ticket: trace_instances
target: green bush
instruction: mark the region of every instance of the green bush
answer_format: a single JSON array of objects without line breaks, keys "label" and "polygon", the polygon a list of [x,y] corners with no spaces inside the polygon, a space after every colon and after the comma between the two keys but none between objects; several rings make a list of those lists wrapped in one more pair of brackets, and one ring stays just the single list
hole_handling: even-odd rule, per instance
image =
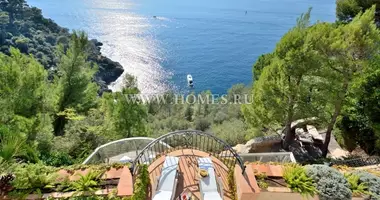
[{"label": "green bush", "polygon": [[91,170],[85,175],[80,175],[80,179],[79,179],[76,181],[70,183],[70,187],[67,189],[75,191],[75,194],[78,195],[82,194],[84,192],[88,192],[93,193],[97,190],[98,190],[100,185],[101,177],[104,173],[104,170]]},{"label": "green bush", "polygon": [[57,44],[68,44],[69,42],[69,38],[65,36],[59,36],[57,39]]},{"label": "green bush", "polygon": [[306,175],[314,180],[316,187],[319,192],[319,196],[320,200],[351,200],[352,196],[352,192],[351,192],[349,183],[341,173],[337,170],[333,168],[323,165],[305,165]]},{"label": "green bush", "polygon": [[195,124],[195,129],[198,130],[204,131],[208,129],[209,128],[211,124],[208,120],[204,118],[199,118],[201,119],[196,119]]},{"label": "green bush", "polygon": [[294,166],[287,166],[285,167],[283,177],[288,185],[288,186],[293,192],[297,192],[303,195],[304,196],[310,196],[312,197],[318,193],[317,189],[316,189],[312,178],[311,178],[306,175],[306,171],[302,166],[296,165],[292,165]]},{"label": "green bush", "polygon": [[228,172],[228,183],[231,194],[231,200],[237,200],[237,191],[234,175],[234,170],[235,172],[234,168],[230,168]]},{"label": "green bush", "polygon": [[361,181],[359,176],[351,173],[347,174],[345,174],[345,178],[346,178],[350,185],[350,188],[352,192],[353,196],[359,196],[363,195],[370,194],[368,190],[368,188],[367,184]]},{"label": "green bush", "polygon": [[255,175],[256,177],[257,182],[259,187],[262,189],[267,189],[269,185],[268,184],[266,180],[268,178],[266,174],[264,173],[260,173]]},{"label": "green bush", "polygon": [[56,172],[56,168],[50,167],[45,166],[41,164],[18,164],[11,167],[13,168],[12,172],[15,176],[15,180],[12,183],[16,193],[24,193],[28,194],[33,193],[39,193],[44,190],[51,190],[54,186],[56,179],[58,175]]},{"label": "green bush", "polygon": [[17,48],[20,49],[21,52],[26,53],[28,52],[28,44],[30,40],[28,38],[21,36],[19,37],[15,37],[11,39],[14,41],[14,42]]},{"label": "green bush", "polygon": [[228,115],[221,111],[219,111],[215,114],[214,121],[215,123],[220,124],[226,120],[228,119]]},{"label": "green bush", "polygon": [[363,171],[357,171],[352,174],[359,176],[359,181],[366,184],[366,186],[367,186],[371,196],[371,200],[380,199],[380,178],[370,173]]},{"label": "green bush", "polygon": [[134,186],[134,191],[133,196],[129,199],[134,200],[139,200],[146,199],[147,197],[147,190],[150,183],[150,179],[147,165],[142,165],[141,164],[139,173],[135,181]]},{"label": "green bush", "polygon": [[247,128],[244,122],[240,120],[236,119],[231,119],[233,120],[225,121],[221,124],[216,124],[212,125],[211,129],[214,134],[219,138],[225,141],[229,144],[231,145],[242,144],[246,142]]},{"label": "green bush", "polygon": [[74,164],[74,159],[68,154],[64,152],[51,152],[53,153],[43,154],[40,157],[40,159],[45,165],[57,167],[64,166],[66,166]]}]

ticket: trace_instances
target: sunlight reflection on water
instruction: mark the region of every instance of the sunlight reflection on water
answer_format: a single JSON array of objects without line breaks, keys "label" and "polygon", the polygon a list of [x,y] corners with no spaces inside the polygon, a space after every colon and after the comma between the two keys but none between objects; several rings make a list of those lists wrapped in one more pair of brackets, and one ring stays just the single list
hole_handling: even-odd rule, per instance
[{"label": "sunlight reflection on water", "polygon": [[[242,83],[251,85],[252,79],[252,66],[259,55],[273,51],[276,44],[289,29],[294,26],[297,18],[311,6],[313,7],[311,18],[312,23],[318,20],[331,22],[335,21],[335,2],[330,0],[239,0],[235,1],[227,0],[192,0],[188,1],[168,0],[74,0],[28,0],[29,3],[42,9],[45,16],[51,18],[63,27],[86,31],[90,38],[95,38],[103,43],[102,52],[111,59],[122,64],[126,72],[137,77],[140,90],[144,93],[161,93],[171,88],[180,93],[197,92],[209,90],[216,94],[224,94],[233,84]],[[187,74],[192,74],[194,81],[194,88],[189,89],[186,80]],[[119,90],[122,78],[110,86],[113,90]]]},{"label": "sunlight reflection on water", "polygon": [[[142,93],[162,93],[168,89],[167,84],[163,83],[167,80],[171,73],[166,72],[160,64],[165,56],[163,52],[160,48],[159,42],[149,30],[151,26],[148,19],[132,13],[123,11],[124,12],[110,12],[106,9],[128,9],[135,5],[131,3],[123,3],[116,0],[104,2],[99,0],[90,1],[103,9],[93,9],[94,14],[93,23],[89,24],[93,30],[101,30],[101,32],[95,35],[105,44],[102,48],[103,53],[112,59],[121,63],[125,70],[124,74],[128,73],[138,78],[138,85]],[[110,85],[111,89],[115,91],[122,89],[123,75],[114,83]]]}]

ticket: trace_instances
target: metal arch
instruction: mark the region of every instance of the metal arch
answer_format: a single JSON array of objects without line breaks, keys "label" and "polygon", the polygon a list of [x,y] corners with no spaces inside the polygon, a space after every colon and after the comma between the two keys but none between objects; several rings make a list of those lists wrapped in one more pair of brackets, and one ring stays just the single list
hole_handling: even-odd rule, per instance
[{"label": "metal arch", "polygon": [[[234,164],[238,163],[241,168],[244,175],[245,169],[245,168],[243,160],[229,144],[213,135],[208,133],[196,130],[182,130],[180,131],[176,131],[168,133],[159,137],[155,140],[151,142],[143,148],[134,161],[132,165],[133,174],[136,174],[137,170],[139,164],[143,164],[142,159],[143,161],[143,155],[145,159],[146,157],[146,152],[151,152],[152,148],[157,144],[163,144],[161,143],[167,144],[168,146],[172,145],[163,141],[166,139],[170,139],[175,137],[176,136],[185,136],[184,141],[186,142],[181,144],[186,148],[190,147],[195,148],[193,145],[194,145],[194,140],[193,136],[203,136],[208,138],[209,139],[211,138],[212,140],[217,142],[218,145],[222,145],[223,152],[227,151],[232,155],[235,160]],[[173,147],[169,149],[172,149],[177,150],[177,146],[171,146]],[[179,149],[184,148],[181,146],[179,146],[178,150]],[[211,154],[210,155],[214,153],[212,152],[207,152]],[[207,147],[209,147],[209,144],[207,144]],[[154,154],[152,155],[156,155],[158,154]],[[145,161],[147,160],[146,158]]]}]

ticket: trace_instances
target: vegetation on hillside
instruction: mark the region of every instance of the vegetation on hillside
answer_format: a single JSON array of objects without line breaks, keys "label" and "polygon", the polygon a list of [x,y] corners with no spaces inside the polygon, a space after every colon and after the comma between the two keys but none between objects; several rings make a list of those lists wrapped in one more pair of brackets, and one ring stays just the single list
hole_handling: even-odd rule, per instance
[{"label": "vegetation on hillside", "polygon": [[[80,162],[97,147],[107,142],[118,139],[137,136],[146,136],[155,137],[171,131],[186,129],[215,130],[216,135],[232,144],[246,142],[247,128],[241,115],[239,103],[229,105],[201,103],[188,104],[185,102],[176,104],[172,102],[175,98],[167,93],[168,99],[167,104],[154,102],[143,104],[140,99],[130,101],[132,97],[139,94],[135,78],[127,75],[125,81],[125,88],[119,92],[111,93],[105,92],[100,98],[97,93],[98,87],[92,80],[95,70],[86,59],[87,55],[85,50],[88,44],[86,34],[73,32],[67,49],[61,46],[59,50],[57,73],[51,82],[48,78],[48,74],[42,65],[31,56],[23,54],[17,49],[11,48],[10,55],[0,54],[1,71],[0,78],[0,95],[4,98],[0,99],[0,107],[3,112],[0,115],[1,126],[0,131],[1,157],[9,161],[18,160],[29,162],[39,162],[40,158],[45,164],[57,166]],[[232,87],[226,98],[234,99],[233,94],[244,94],[247,90],[243,84]],[[211,93],[204,93],[208,97]]]},{"label": "vegetation on hillside", "polygon": [[[25,0],[0,0],[0,51],[10,56],[10,47],[15,47],[25,54],[32,54],[37,61],[43,65],[45,69],[49,69],[50,76],[54,75],[60,59],[56,52],[57,46],[61,44],[66,48],[69,45],[71,34],[68,29],[63,28],[59,26],[50,19],[44,18],[40,9],[28,6]],[[102,90],[106,90],[108,84],[116,80],[121,74],[123,70],[120,64],[112,61],[100,54],[100,49],[101,43],[95,40],[91,40],[86,51],[88,52],[88,56],[87,60],[94,62],[99,68],[94,78]]]},{"label": "vegetation on hillside", "polygon": [[[322,149],[323,157],[327,155],[328,147],[333,129],[340,121],[347,111],[354,111],[357,100],[366,101],[363,106],[375,106],[370,110],[376,112],[379,102],[375,100],[377,91],[373,87],[375,83],[370,81],[378,72],[380,31],[376,28],[374,20],[375,16],[375,5],[362,13],[358,13],[355,18],[346,23],[325,23],[319,22],[310,26],[309,21],[310,11],[298,19],[296,26],[283,36],[272,54],[267,54],[266,58],[272,59],[268,61],[259,58],[255,71],[259,71],[260,76],[255,75],[256,80],[252,91],[254,99],[252,105],[244,105],[242,109],[247,122],[251,127],[268,128],[285,126],[285,148],[294,138],[295,134],[290,127],[292,122],[299,119],[314,117],[318,118],[322,127],[326,127],[326,138]],[[362,86],[368,82],[373,85],[365,91]],[[360,98],[361,94],[370,96]],[[263,63],[268,65],[262,68]]]},{"label": "vegetation on hillside", "polygon": [[[273,52],[261,56],[254,66],[254,83],[252,89],[241,84],[233,85],[224,97],[214,97],[211,91],[205,91],[197,95],[179,96],[169,92],[163,95],[166,102],[153,98],[148,104],[135,96],[140,94],[134,77],[127,75],[124,81],[124,88],[119,92],[98,94],[99,84],[95,84],[102,68],[93,63],[94,42],[88,40],[86,34],[79,32],[70,33],[50,20],[43,18],[40,10],[27,6],[23,0],[15,1],[0,1],[1,42],[0,65],[0,148],[0,157],[3,163],[23,162],[38,163],[55,166],[69,165],[79,163],[97,147],[107,142],[123,138],[139,136],[156,137],[175,130],[194,129],[210,132],[232,145],[243,143],[256,136],[275,132],[277,128],[285,127],[286,145],[294,139],[294,133],[290,129],[290,124],[297,119],[312,117],[318,117],[321,127],[325,127],[327,131],[323,152],[325,156],[334,126],[339,140],[346,146],[353,148],[359,145],[369,153],[378,153],[380,148],[379,121],[380,112],[379,97],[379,47],[380,34],[375,24],[376,8],[371,6],[364,12],[359,12],[353,19],[331,23],[309,24],[310,10],[299,18],[295,27],[283,36]],[[253,93],[253,99],[241,99]],[[247,100],[253,103],[242,105]],[[199,99],[187,101],[189,97]]]},{"label": "vegetation on hillside", "polygon": [[[350,150],[360,145],[368,154],[380,154],[380,54],[380,31],[375,24],[379,22],[375,1],[337,0],[337,14],[339,21],[332,23],[321,22],[309,24],[311,9],[300,17],[294,27],[281,38],[273,52],[261,56],[254,65],[253,74],[254,83],[252,88],[239,84],[232,86],[225,96],[214,97],[210,91],[182,96],[170,92],[148,102],[138,97],[140,93],[134,77],[126,75],[123,89],[119,92],[104,92],[99,96],[99,88],[104,87],[100,79],[107,83],[111,81],[101,74],[115,64],[100,55],[97,41],[89,41],[85,33],[77,32],[70,33],[50,20],[43,18],[39,9],[27,6],[24,0],[0,1],[0,126],[0,196],[14,188],[18,191],[29,193],[54,190],[84,192],[93,192],[98,188],[100,172],[95,171],[73,183],[55,183],[57,167],[80,163],[98,146],[117,139],[140,136],[156,137],[172,131],[194,129],[210,132],[232,145],[243,143],[254,137],[273,133],[285,126],[285,148],[296,137],[291,129],[291,123],[301,118],[318,117],[319,126],[326,129],[326,139],[322,150],[325,157],[333,129],[339,141]],[[326,166],[315,165],[303,167],[299,166],[285,169],[285,181],[292,190],[312,196],[318,192],[321,199],[351,199],[353,194],[368,194],[375,199],[380,195],[379,178],[370,173],[356,172],[344,176],[335,170]],[[140,199],[146,195],[146,186],[149,181],[145,165],[135,186],[137,192],[132,199]],[[258,183],[266,188],[264,175]]]},{"label": "vegetation on hillside", "polygon": [[[362,77],[354,85],[355,89],[351,94],[348,100],[349,104],[344,105],[342,112],[342,116],[338,118],[337,126],[338,130],[334,133],[338,139],[338,142],[349,150],[353,150],[358,146],[362,148],[367,153],[371,155],[375,154],[380,155],[380,89],[380,75],[379,54],[373,54],[374,59],[368,64],[372,65],[373,70]],[[376,5],[375,19],[378,29],[380,26],[380,2],[375,0],[364,1],[360,0],[337,0],[337,15],[338,19],[346,21],[351,21],[352,16],[354,16],[365,10],[369,9],[372,5]]]}]

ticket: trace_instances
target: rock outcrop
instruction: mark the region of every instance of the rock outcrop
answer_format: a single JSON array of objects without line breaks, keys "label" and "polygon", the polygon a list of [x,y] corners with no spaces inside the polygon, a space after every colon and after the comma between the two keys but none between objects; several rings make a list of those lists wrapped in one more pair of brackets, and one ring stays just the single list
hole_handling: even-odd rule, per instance
[{"label": "rock outcrop", "polygon": [[[293,122],[291,127],[296,135],[296,139],[290,144],[289,149],[293,154],[298,162],[305,162],[319,158],[322,156],[322,151],[321,153],[320,147],[323,143],[323,137],[314,126],[310,125],[318,119],[315,118],[311,118],[307,119],[304,119]],[[273,152],[277,152],[286,151],[282,147],[282,138],[285,136],[281,135],[284,129],[280,129],[276,134],[268,136],[258,137],[250,140],[245,144],[239,144],[232,148],[239,154],[252,153]]]},{"label": "rock outcrop", "polygon": [[109,58],[102,55],[100,50],[103,43],[100,42],[95,39],[94,39],[92,40],[91,41],[91,46],[89,60],[97,64],[99,68],[95,78],[96,82],[100,85],[101,89],[102,92],[108,90],[108,85],[113,82],[117,80],[122,74],[124,70],[120,63],[113,61]]},{"label": "rock outcrop", "polygon": [[236,151],[236,152],[240,154],[249,153],[256,153],[267,152],[278,151],[281,147],[281,137],[278,135],[272,135],[268,136],[258,137],[250,140],[245,144],[239,144],[232,148]]}]

